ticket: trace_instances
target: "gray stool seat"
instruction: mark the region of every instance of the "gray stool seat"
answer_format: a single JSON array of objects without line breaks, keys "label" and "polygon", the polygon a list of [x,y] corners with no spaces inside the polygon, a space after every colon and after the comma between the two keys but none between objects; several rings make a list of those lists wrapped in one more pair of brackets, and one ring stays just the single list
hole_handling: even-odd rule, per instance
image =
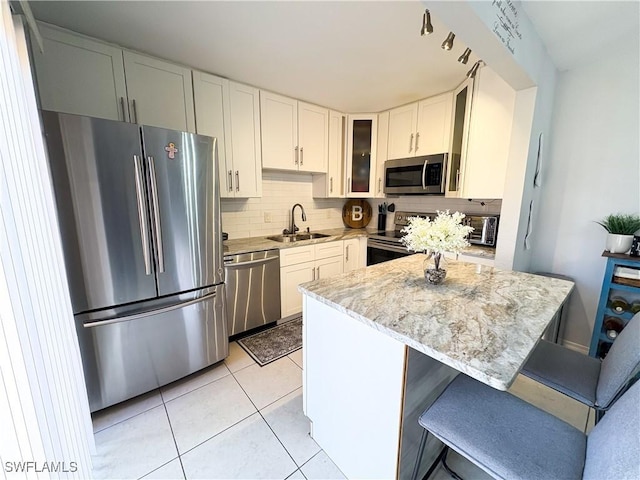
[{"label": "gray stool seat", "polygon": [[582,432],[560,420],[508,393],[491,388],[464,375],[458,375],[431,407],[424,412],[419,419],[419,423],[436,437],[494,477],[513,480],[520,479],[526,480],[559,478],[566,479],[580,479],[583,470],[586,445],[586,437]]},{"label": "gray stool seat", "polygon": [[593,408],[596,404],[596,389],[601,367],[601,360],[591,357],[551,342],[541,340],[522,369],[521,373]]},{"label": "gray stool seat", "polygon": [[520,479],[526,480],[573,479],[604,480],[640,479],[640,381],[629,388],[595,427],[588,436],[561,420],[506,392],[499,391],[463,375],[459,375],[442,394],[419,418],[419,423],[426,429],[422,439],[429,432],[494,477],[511,480]]},{"label": "gray stool seat", "polygon": [[640,369],[640,314],[639,312],[628,323],[618,336],[604,360],[599,360],[547,341],[541,340],[521,370],[522,374],[589,406],[601,412],[606,411],[627,387]]}]

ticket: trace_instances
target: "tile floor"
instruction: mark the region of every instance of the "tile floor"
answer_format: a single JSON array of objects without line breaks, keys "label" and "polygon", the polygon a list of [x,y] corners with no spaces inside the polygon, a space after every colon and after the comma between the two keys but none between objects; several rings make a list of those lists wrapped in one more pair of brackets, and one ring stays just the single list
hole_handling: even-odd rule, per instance
[{"label": "tile floor", "polygon": [[[345,477],[309,435],[309,423],[302,413],[302,350],[298,351],[261,368],[235,342],[230,345],[230,355],[225,361],[165,387],[95,414],[93,421],[97,452],[93,460],[94,477],[100,479],[262,479],[341,479]],[[520,376],[510,391],[515,394],[562,418],[581,429],[587,428],[589,411],[586,407]],[[483,472],[452,452],[449,457],[449,464],[466,478],[488,478]],[[450,478],[442,469],[433,474],[432,480],[445,480]]]}]

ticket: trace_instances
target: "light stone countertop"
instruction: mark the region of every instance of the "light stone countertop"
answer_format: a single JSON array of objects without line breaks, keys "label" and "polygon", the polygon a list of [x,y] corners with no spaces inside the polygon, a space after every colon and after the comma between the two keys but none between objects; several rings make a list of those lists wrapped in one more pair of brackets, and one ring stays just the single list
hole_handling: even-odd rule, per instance
[{"label": "light stone countertop", "polygon": [[[379,230],[368,228],[364,229],[336,228],[337,229],[317,230],[312,232],[317,233],[329,234],[329,237],[287,243],[270,240],[265,237],[251,237],[235,239],[230,239],[223,242],[223,251],[224,255],[230,255],[265,250],[290,248],[314,244],[353,238],[366,237],[370,234],[376,233]],[[490,247],[485,247],[476,245],[472,245],[460,253],[463,255],[492,259],[495,257],[495,249]]]},{"label": "light stone countertop", "polygon": [[395,339],[480,381],[500,390],[508,389],[554,315],[573,288],[573,282],[457,261],[447,261],[447,278],[442,285],[435,286],[426,284],[423,273],[424,254],[416,254],[336,276],[299,285],[299,291],[360,321]]},{"label": "light stone countertop", "polygon": [[335,229],[321,230],[314,230],[313,233],[321,233],[329,235],[329,237],[293,242],[279,242],[267,239],[267,237],[251,237],[235,239],[230,239],[223,242],[223,251],[224,255],[230,255],[264,250],[292,248],[326,242],[335,241],[366,236],[369,234],[378,230],[342,228]]}]

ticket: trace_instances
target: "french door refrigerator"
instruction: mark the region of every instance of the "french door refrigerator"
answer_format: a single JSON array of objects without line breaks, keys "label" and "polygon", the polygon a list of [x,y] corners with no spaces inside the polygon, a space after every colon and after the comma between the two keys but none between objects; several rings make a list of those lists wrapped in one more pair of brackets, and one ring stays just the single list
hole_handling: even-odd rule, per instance
[{"label": "french door refrigerator", "polygon": [[98,410],[159,387],[221,360],[228,355],[219,196],[215,138],[122,122],[44,111],[42,115],[67,271],[91,411]]}]

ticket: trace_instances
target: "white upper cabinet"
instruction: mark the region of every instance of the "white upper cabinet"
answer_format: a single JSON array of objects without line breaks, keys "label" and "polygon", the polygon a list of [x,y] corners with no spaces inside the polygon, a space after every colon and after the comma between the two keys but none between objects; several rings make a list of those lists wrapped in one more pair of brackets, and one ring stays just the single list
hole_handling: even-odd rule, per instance
[{"label": "white upper cabinet", "polygon": [[258,89],[238,83],[229,81],[230,99],[230,113],[231,137],[233,168],[233,187],[236,197],[262,197],[262,181],[260,131],[260,97]]},{"label": "white upper cabinet", "polygon": [[355,114],[348,116],[346,164],[346,174],[347,198],[367,198],[375,196],[376,180],[377,123],[378,114]]},{"label": "white upper cabinet", "polygon": [[39,23],[44,42],[44,52],[35,44],[32,49],[42,109],[108,119],[126,121],[182,131],[195,132],[195,120],[191,70],[165,61],[131,52],[70,32]]},{"label": "white upper cabinet", "polygon": [[388,149],[389,127],[390,111],[379,113],[378,116],[378,133],[377,140],[376,163],[375,187],[374,196],[380,198],[386,197],[384,190],[384,173],[385,163],[388,158]]},{"label": "white upper cabinet", "polygon": [[390,111],[389,126],[388,158],[393,159],[444,153],[448,152],[450,140],[451,120],[453,99],[451,93],[447,93],[394,109]]},{"label": "white upper cabinet", "polygon": [[339,198],[344,197],[344,177],[345,167],[344,163],[345,153],[345,143],[346,115],[335,111],[329,111],[329,118],[328,141],[328,161],[327,174],[313,175],[313,197],[318,198]]},{"label": "white upper cabinet", "polygon": [[259,99],[257,90],[210,74],[194,71],[193,78],[197,133],[218,138],[218,156],[220,191],[222,198],[236,198],[261,197],[261,167],[259,141]]},{"label": "white upper cabinet", "polygon": [[182,131],[195,132],[195,121],[191,70],[186,68],[157,59],[128,51],[124,51],[124,60],[128,95],[132,120],[136,123]]},{"label": "white upper cabinet", "polygon": [[403,158],[414,156],[414,151],[418,106],[417,102],[402,107],[396,108],[391,110],[389,116],[388,153],[388,159]]},{"label": "white upper cabinet", "polygon": [[268,168],[288,170],[298,170],[299,156],[297,139],[298,135],[297,128],[297,100],[286,97],[262,90],[260,94],[261,135],[262,147],[262,162],[264,168]]},{"label": "white upper cabinet", "polygon": [[440,95],[423,100],[418,103],[418,108],[417,127],[414,150],[416,156],[447,153],[449,149],[451,129],[451,121],[453,102],[453,94],[451,92]]},{"label": "white upper cabinet", "polygon": [[448,174],[446,196],[453,197],[490,199],[503,197],[511,136],[516,93],[510,86],[490,68],[486,66],[479,69],[474,82],[466,81],[455,91],[454,124],[451,142],[451,155]]},{"label": "white upper cabinet", "polygon": [[263,168],[270,169],[301,171],[319,173],[326,173],[328,160],[328,123],[329,113],[327,109],[261,90],[260,95],[260,103],[262,138],[262,156]]},{"label": "white upper cabinet", "polygon": [[41,104],[42,109],[114,120],[129,121],[129,113],[126,104],[126,89],[124,67],[121,49],[39,23],[39,29],[43,39],[43,53],[34,42],[32,49]]},{"label": "white upper cabinet", "polygon": [[298,135],[299,157],[299,170],[309,172],[327,172],[328,158],[328,127],[329,113],[328,109],[299,101],[298,104]]}]

